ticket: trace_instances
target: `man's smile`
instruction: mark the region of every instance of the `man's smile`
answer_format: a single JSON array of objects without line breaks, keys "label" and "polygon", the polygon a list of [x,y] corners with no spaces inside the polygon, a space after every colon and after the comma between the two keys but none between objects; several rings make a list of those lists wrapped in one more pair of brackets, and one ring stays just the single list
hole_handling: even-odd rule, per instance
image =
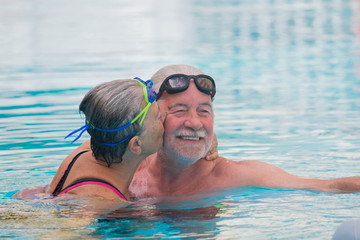
[{"label": "man's smile", "polygon": [[177,138],[180,138],[184,140],[198,141],[202,138],[198,137],[186,136],[180,136]]}]

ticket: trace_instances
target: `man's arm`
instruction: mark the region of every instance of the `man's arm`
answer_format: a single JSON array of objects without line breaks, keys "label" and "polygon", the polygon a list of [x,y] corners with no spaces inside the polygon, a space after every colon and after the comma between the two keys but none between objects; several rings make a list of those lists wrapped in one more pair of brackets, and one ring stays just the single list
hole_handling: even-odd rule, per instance
[{"label": "man's arm", "polygon": [[291,174],[273,165],[259,161],[243,161],[239,162],[233,162],[236,167],[233,167],[231,171],[232,179],[237,179],[237,185],[242,186],[252,186],[273,188],[294,189],[304,189],[314,191],[339,193],[360,192],[360,177],[349,177],[325,180],[325,179],[306,178]]}]

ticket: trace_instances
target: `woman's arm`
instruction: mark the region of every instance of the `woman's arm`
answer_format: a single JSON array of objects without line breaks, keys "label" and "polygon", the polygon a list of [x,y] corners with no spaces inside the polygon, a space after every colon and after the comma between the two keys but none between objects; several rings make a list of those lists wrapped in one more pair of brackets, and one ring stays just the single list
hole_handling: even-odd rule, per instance
[{"label": "woman's arm", "polygon": [[218,143],[217,138],[215,132],[213,135],[212,143],[210,149],[207,153],[205,157],[206,160],[211,161],[212,161],[218,158],[218,151],[217,146],[218,148]]}]

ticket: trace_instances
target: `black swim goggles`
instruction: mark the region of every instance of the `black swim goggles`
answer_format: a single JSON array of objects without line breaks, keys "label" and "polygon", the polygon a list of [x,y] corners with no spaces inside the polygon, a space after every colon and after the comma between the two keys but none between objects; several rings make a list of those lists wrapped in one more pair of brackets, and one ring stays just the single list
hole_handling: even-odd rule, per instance
[{"label": "black swim goggles", "polygon": [[185,91],[189,86],[191,78],[192,79],[194,79],[195,84],[199,91],[211,96],[212,100],[215,95],[216,91],[215,81],[210,76],[206,75],[192,75],[178,74],[174,74],[169,76],[165,79],[160,87],[159,91],[157,95],[157,100],[159,99],[163,91],[165,91],[170,94],[173,94]]}]

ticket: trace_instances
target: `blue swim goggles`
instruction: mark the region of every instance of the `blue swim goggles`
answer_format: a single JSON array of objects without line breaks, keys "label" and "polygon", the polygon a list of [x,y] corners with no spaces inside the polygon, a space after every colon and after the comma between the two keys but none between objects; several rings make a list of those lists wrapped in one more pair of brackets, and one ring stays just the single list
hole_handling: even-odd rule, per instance
[{"label": "blue swim goggles", "polygon": [[[105,129],[99,128],[95,126],[88,121],[86,121],[86,124],[80,128],[68,134],[64,139],[68,138],[69,137],[78,132],[80,132],[80,134],[70,143],[73,143],[79,139],[83,133],[89,129],[90,128],[105,132],[113,132],[118,131],[130,126],[142,116],[141,120],[139,124],[141,126],[150,107],[153,102],[155,102],[156,98],[156,92],[152,89],[153,83],[151,80],[147,80],[146,82],[137,77],[132,80],[134,80],[140,83],[143,87],[143,91],[145,100],[146,100],[147,104],[143,110],[132,120],[128,123],[120,127],[113,129]],[[110,146],[114,146],[123,142],[127,140],[136,134],[136,131],[129,136],[119,142],[111,143],[107,143],[97,142],[103,145]]]}]

